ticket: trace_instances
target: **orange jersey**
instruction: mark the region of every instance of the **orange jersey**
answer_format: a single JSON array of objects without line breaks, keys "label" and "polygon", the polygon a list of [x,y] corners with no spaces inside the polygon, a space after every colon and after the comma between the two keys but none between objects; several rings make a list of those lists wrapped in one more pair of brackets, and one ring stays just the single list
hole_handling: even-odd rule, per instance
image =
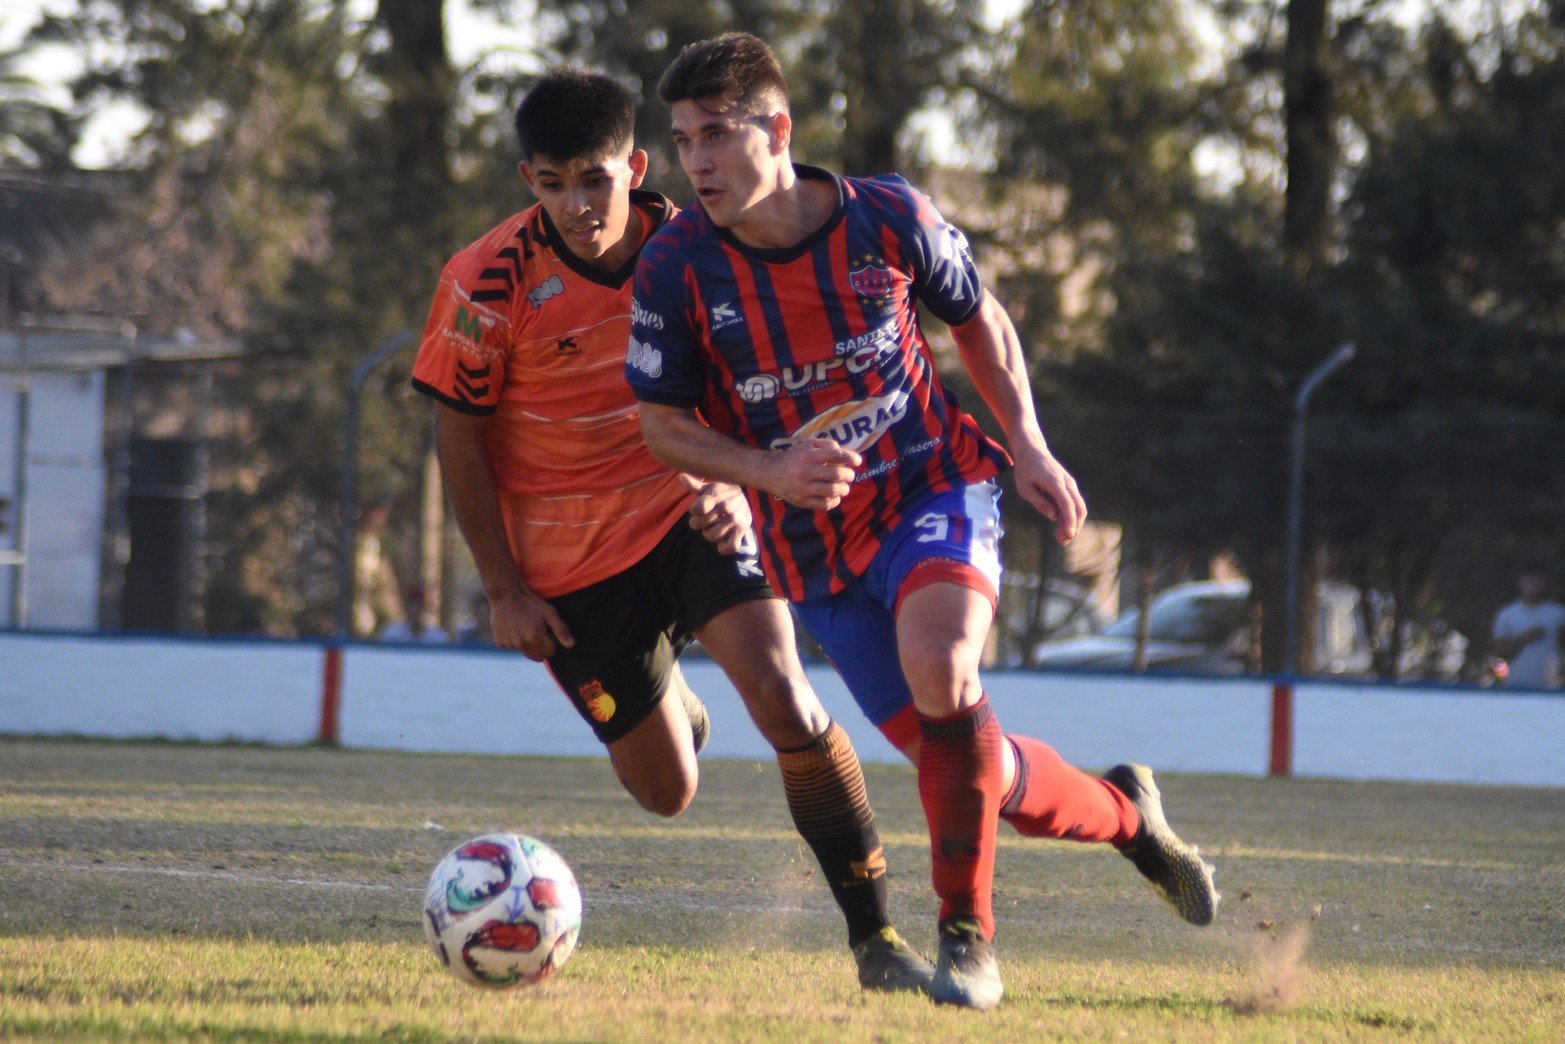
[{"label": "orange jersey", "polygon": [[[641,435],[638,404],[623,375],[631,322],[634,257],[618,273],[592,267],[569,252],[541,206],[537,204],[505,221],[452,258],[444,268],[413,371],[413,386],[454,410],[492,417],[485,425],[485,446],[494,475],[512,554],[528,587],[548,598],[579,589],[624,570],[645,556],[687,509],[693,495],[648,450]],[[675,211],[665,196],[634,190],[631,199],[648,236]]]}]

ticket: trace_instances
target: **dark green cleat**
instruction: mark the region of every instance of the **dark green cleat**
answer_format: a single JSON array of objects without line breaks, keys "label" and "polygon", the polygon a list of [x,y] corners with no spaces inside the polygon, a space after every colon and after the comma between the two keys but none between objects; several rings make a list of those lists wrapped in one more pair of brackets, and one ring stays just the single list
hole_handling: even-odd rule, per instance
[{"label": "dark green cleat", "polygon": [[1215,868],[1201,860],[1197,848],[1182,841],[1167,823],[1162,809],[1160,793],[1149,768],[1139,765],[1119,765],[1106,772],[1103,779],[1124,793],[1137,808],[1142,823],[1132,844],[1119,849],[1187,922],[1203,927],[1213,922],[1220,897],[1213,880]]},{"label": "dark green cleat", "polygon": [[935,969],[910,946],[893,927],[889,926],[852,949],[857,966],[859,983],[866,990],[885,992],[913,992],[928,993]]},{"label": "dark green cleat", "polygon": [[993,1009],[1003,997],[1003,986],[992,942],[982,936],[979,924],[974,918],[954,917],[939,926],[939,952],[934,978],[929,991],[936,1003],[950,1004],[982,1011]]}]

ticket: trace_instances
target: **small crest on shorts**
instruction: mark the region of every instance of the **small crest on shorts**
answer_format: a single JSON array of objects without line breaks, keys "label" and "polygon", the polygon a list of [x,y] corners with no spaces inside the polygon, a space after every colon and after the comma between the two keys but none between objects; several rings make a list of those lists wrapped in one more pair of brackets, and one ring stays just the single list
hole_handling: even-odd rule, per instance
[{"label": "small crest on shorts", "polygon": [[605,691],[599,681],[594,680],[579,687],[578,692],[592,718],[600,723],[606,723],[611,720],[617,708],[616,700]]}]

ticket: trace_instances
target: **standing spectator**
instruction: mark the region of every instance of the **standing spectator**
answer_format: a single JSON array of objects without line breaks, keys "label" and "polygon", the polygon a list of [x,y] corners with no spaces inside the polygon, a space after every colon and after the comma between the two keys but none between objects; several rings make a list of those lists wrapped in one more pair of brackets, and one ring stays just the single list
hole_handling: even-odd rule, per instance
[{"label": "standing spectator", "polygon": [[1565,605],[1546,599],[1547,583],[1542,570],[1528,569],[1518,577],[1518,599],[1501,609],[1496,616],[1493,627],[1493,654],[1508,662],[1508,670],[1504,684],[1517,688],[1558,688],[1560,684],[1561,637],[1565,627]]}]

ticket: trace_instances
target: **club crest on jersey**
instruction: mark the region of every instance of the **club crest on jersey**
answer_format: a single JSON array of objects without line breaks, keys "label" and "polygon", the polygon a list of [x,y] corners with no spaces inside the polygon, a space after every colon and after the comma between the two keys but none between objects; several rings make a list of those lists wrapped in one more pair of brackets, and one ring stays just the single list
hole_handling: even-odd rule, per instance
[{"label": "club crest on jersey", "polygon": [[723,301],[712,306],[709,311],[710,323],[710,329],[715,332],[743,322],[744,318],[735,301]]},{"label": "club crest on jersey", "polygon": [[895,285],[892,273],[881,258],[875,255],[867,255],[850,263],[848,278],[849,285],[859,296],[878,304],[883,304],[891,293]]},{"label": "club crest on jersey", "polygon": [[791,435],[773,441],[770,448],[783,449],[811,438],[829,438],[848,449],[857,452],[873,444],[894,424],[906,414],[909,397],[904,389],[889,394],[840,404],[817,415]]}]

